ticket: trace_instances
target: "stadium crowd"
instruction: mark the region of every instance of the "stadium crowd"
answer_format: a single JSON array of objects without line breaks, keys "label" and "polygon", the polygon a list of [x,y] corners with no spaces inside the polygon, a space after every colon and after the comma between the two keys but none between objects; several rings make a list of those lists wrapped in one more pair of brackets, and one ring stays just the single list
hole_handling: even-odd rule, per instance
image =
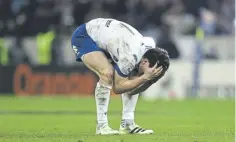
[{"label": "stadium crowd", "polygon": [[170,58],[178,58],[179,54],[175,44],[170,35],[177,34],[194,35],[197,27],[201,26],[207,35],[233,35],[234,31],[235,19],[234,0],[155,0],[0,0],[0,37],[9,36],[16,38],[16,46],[21,46],[21,42],[24,37],[35,36],[39,33],[44,33],[52,30],[56,32],[56,36],[61,35],[71,35],[75,27],[96,17],[108,17],[124,21],[130,24],[140,31],[143,35],[155,37],[158,46],[166,49],[170,54]]}]

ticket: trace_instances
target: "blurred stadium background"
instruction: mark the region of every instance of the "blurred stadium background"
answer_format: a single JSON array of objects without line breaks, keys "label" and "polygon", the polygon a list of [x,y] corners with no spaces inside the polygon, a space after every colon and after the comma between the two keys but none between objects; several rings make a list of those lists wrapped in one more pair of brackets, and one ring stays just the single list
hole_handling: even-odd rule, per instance
[{"label": "blurred stadium background", "polygon": [[[0,141],[66,141],[119,141],[183,141],[233,141],[235,131],[234,126],[235,73],[235,0],[229,0],[97,0],[0,0]],[[166,49],[170,53],[171,63],[169,72],[163,79],[141,94],[137,110],[137,118],[142,125],[153,128],[159,133],[151,137],[139,138],[129,137],[94,137],[95,119],[95,103],[93,99],[94,86],[97,79],[84,65],[75,61],[75,57],[70,46],[70,38],[73,31],[78,25],[98,17],[107,17],[121,20],[128,23],[140,31],[143,35],[153,37],[159,47]],[[118,95],[112,94],[110,117],[112,124],[118,127],[121,108],[121,103]],[[150,120],[158,124],[153,125]]]}]

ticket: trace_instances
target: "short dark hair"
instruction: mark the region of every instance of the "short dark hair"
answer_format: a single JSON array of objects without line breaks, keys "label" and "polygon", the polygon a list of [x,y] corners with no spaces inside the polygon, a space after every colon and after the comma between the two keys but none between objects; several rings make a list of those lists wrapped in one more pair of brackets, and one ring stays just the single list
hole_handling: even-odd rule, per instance
[{"label": "short dark hair", "polygon": [[156,63],[158,63],[157,67],[162,66],[163,66],[165,71],[169,68],[169,56],[167,51],[163,49],[159,48],[154,48],[156,49],[150,49],[147,51],[146,52],[143,56],[143,58],[149,59],[148,60],[150,64],[149,63],[149,67],[153,67]]},{"label": "short dark hair", "polygon": [[149,63],[149,67],[152,67],[158,62],[158,58],[159,54],[157,50],[155,49],[151,49],[147,50],[143,56],[143,58],[144,58],[148,59]]}]

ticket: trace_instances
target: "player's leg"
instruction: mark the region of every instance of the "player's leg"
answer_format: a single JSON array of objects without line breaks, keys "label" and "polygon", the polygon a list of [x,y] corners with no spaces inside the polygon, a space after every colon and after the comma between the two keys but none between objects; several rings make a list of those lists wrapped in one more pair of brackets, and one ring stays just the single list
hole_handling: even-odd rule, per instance
[{"label": "player's leg", "polygon": [[134,95],[130,96],[125,94],[122,94],[122,100],[123,106],[122,119],[119,131],[121,135],[122,134],[152,134],[153,132],[153,130],[147,130],[141,127],[136,124],[135,125],[134,118],[134,114],[136,106],[138,100],[139,94]]},{"label": "player's leg", "polygon": [[84,55],[82,59],[85,65],[91,70],[96,73],[99,77],[99,81],[96,86],[95,91],[95,95],[97,114],[97,121],[98,127],[101,127],[108,124],[107,115],[108,106],[110,97],[110,91],[112,87],[112,83],[113,69],[111,65],[102,52],[98,51],[94,52],[92,52],[85,55]]},{"label": "player's leg", "polygon": [[91,52],[87,54],[83,55],[82,59],[84,64],[91,70],[96,73],[99,77],[99,81],[96,86],[95,91],[96,108],[97,114],[97,123],[96,134],[106,135],[113,134],[118,134],[118,131],[114,130],[111,129],[108,125],[108,121],[107,114],[110,97],[110,91],[112,87],[113,72],[113,68],[106,57],[103,53],[99,51],[94,51],[96,52]]},{"label": "player's leg", "polygon": [[84,64],[92,71],[98,75],[99,79],[99,81],[96,86],[95,91],[96,108],[97,112],[97,128],[96,133],[99,134],[118,134],[118,131],[114,130],[113,130],[108,126],[107,113],[110,96],[110,90],[112,85],[113,73],[113,68],[104,54],[97,46],[95,42],[89,37],[86,31],[85,25],[82,25],[75,31],[72,37],[72,46],[76,54],[76,60],[79,61],[83,61]]},{"label": "player's leg", "polygon": [[123,126],[132,125],[134,122],[134,114],[136,106],[138,100],[139,94],[133,95],[131,96],[124,94],[121,95],[123,105],[122,116],[122,120],[121,125]]}]

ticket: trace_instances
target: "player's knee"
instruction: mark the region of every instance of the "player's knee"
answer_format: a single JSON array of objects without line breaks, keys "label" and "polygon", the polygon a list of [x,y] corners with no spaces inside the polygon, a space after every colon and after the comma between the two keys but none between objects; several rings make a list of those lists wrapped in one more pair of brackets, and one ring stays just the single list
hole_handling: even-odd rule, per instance
[{"label": "player's knee", "polygon": [[112,68],[106,68],[108,69],[104,69],[100,71],[100,80],[109,85],[112,85],[113,75],[114,72]]}]

